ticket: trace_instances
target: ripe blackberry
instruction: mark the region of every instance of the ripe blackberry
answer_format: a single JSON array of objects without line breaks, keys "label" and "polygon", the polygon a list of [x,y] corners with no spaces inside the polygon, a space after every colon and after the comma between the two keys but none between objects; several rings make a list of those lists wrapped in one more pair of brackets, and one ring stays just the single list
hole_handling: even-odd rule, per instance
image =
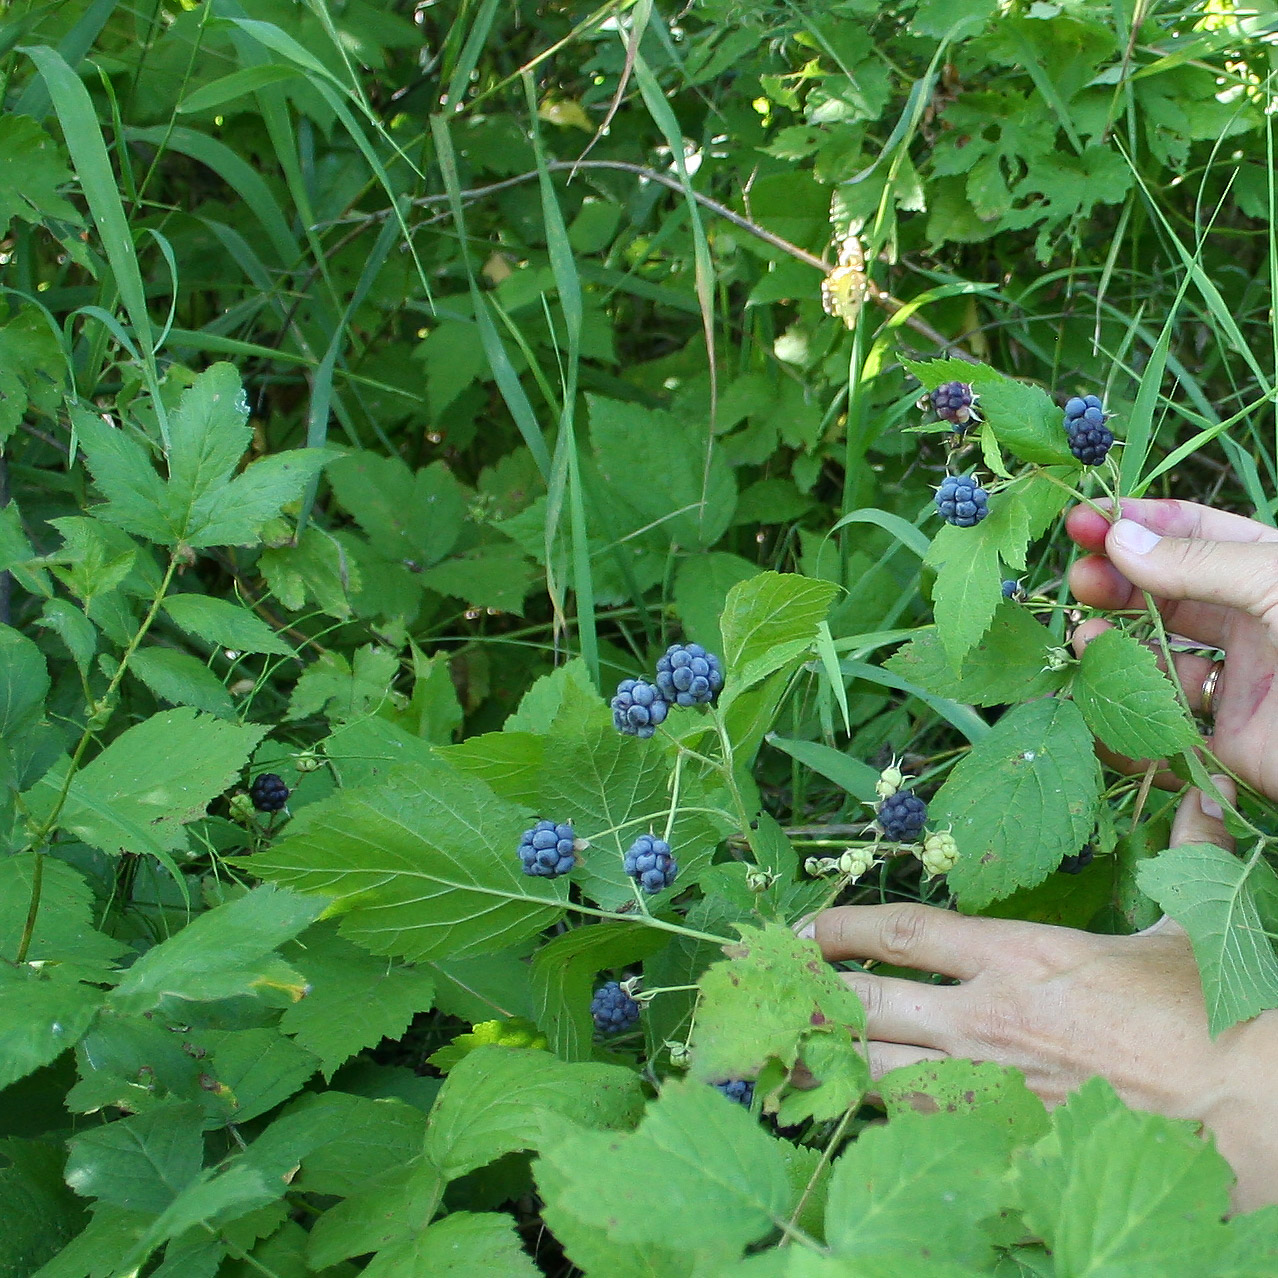
[{"label": "ripe blackberry", "polygon": [[1064,857],[1059,865],[1059,872],[1075,875],[1079,874],[1094,858],[1094,844],[1087,844],[1077,854]]},{"label": "ripe blackberry", "polygon": [[624,859],[624,872],[631,877],[649,894],[655,894],[672,885],[676,877],[678,868],[676,859],[672,857],[668,843],[649,834],[638,837],[626,852]]},{"label": "ripe blackberry", "polygon": [[525,874],[531,876],[554,878],[571,871],[576,862],[575,835],[571,824],[542,820],[522,834],[518,851]]},{"label": "ripe blackberry", "polygon": [[970,385],[957,381],[940,385],[932,391],[928,398],[931,406],[939,418],[950,423],[960,434],[975,420],[979,420],[973,410],[976,397]]},{"label": "ripe blackberry", "polygon": [[284,809],[290,794],[289,788],[277,774],[267,773],[259,776],[250,784],[249,795],[254,808],[259,812],[274,813]]},{"label": "ripe blackberry", "polygon": [[642,680],[628,679],[622,681],[610,703],[615,727],[624,734],[645,738],[653,737],[656,727],[664,721],[670,706],[657,687]]},{"label": "ripe blackberry", "polygon": [[1064,422],[1071,453],[1084,465],[1092,466],[1100,464],[1108,453],[1114,441],[1113,433],[1105,426],[1106,417],[1101,400],[1097,396],[1088,395],[1083,397],[1073,397],[1066,404]]},{"label": "ripe blackberry", "polygon": [[937,512],[949,523],[961,527],[973,527],[988,515],[988,494],[979,484],[974,475],[963,476],[947,476],[936,493],[935,500]]},{"label": "ripe blackberry", "polygon": [[1027,596],[1026,592],[1018,582],[1014,580],[1004,580],[1001,584],[1002,595],[1004,599],[1012,600],[1019,602],[1024,600]]},{"label": "ripe blackberry", "polygon": [[629,1029],[639,1020],[640,1004],[623,989],[618,981],[609,981],[594,994],[590,1009],[596,1030],[601,1034],[614,1035]]},{"label": "ripe blackberry", "polygon": [[716,1089],[730,1100],[737,1102],[747,1108],[751,1107],[753,1100],[755,1084],[752,1080],[736,1079],[712,1084]]},{"label": "ripe blackberry", "polygon": [[909,842],[915,840],[922,830],[927,818],[927,808],[925,802],[908,790],[899,790],[882,801],[877,810],[877,821],[886,838],[895,842]]},{"label": "ripe blackberry", "polygon": [[658,661],[656,671],[656,684],[662,697],[669,703],[683,707],[712,703],[723,686],[723,673],[718,658],[699,644],[672,644]]}]

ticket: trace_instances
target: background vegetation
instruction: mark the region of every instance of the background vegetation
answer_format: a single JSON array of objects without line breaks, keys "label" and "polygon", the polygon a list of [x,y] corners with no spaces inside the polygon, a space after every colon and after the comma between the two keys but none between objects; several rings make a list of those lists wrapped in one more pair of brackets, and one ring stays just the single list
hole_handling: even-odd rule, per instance
[{"label": "background vegetation", "polygon": [[[17,1275],[570,1274],[1273,1274],[1278,1222],[1269,1211],[1222,1224],[1228,1169],[1178,1126],[1133,1115],[1099,1085],[1051,1123],[1014,1077],[989,1070],[907,1081],[964,1112],[923,1119],[887,1088],[886,1108],[859,1104],[866,1079],[804,1020],[814,1003],[842,1026],[861,1015],[832,980],[802,987],[785,924],[828,897],[800,864],[860,837],[879,770],[898,756],[930,797],[1020,698],[1063,684],[1035,680],[1068,625],[1061,495],[1009,557],[1042,621],[995,677],[960,666],[979,638],[932,631],[931,504],[953,441],[916,403],[927,385],[978,360],[1024,392],[960,466],[992,465],[1000,443],[1039,469],[1059,459],[1012,446],[1022,411],[1096,392],[1117,417],[1123,491],[1187,496],[1275,522],[1273,6],[1124,0],[779,0],[365,3],[361,0],[20,0],[0,21],[6,114],[0,118],[0,583],[0,1129],[0,1273]],[[967,882],[963,905],[1108,930],[1140,928],[1160,912],[1136,875],[1166,841],[1169,801],[1079,770],[1084,816],[990,805],[959,831],[972,847],[1008,818],[1047,830],[1000,892]],[[674,743],[624,741],[611,731],[605,698],[679,638],[722,652],[739,697]],[[535,892],[517,872],[518,831],[537,817],[570,818],[595,845],[573,890]],[[682,878],[652,909],[632,897],[616,853],[668,809]],[[586,1005],[599,976],[642,973],[658,996],[626,1039],[593,1044]],[[778,1008],[775,1049],[750,1062],[759,1006],[734,1004],[717,940],[756,928],[736,955]],[[1244,979],[1219,992],[1219,1024],[1278,1003],[1278,963],[1251,931]],[[907,856],[881,864],[841,899],[950,899]],[[293,789],[284,817],[252,816],[234,794],[268,771]],[[754,1117],[701,1084],[759,1074]],[[811,1101],[784,1083],[798,1056],[830,1069]],[[1098,1166],[1141,1172],[1107,1217]],[[1077,879],[1049,871],[1091,839],[1100,855]],[[1244,815],[1264,848],[1273,820],[1252,796]],[[998,556],[978,589],[994,614]]]}]

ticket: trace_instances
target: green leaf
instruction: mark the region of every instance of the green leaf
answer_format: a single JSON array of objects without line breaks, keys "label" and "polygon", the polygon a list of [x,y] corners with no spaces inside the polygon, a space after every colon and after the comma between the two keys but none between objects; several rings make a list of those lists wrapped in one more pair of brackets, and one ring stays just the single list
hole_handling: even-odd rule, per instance
[{"label": "green leaf", "polygon": [[[338,777],[342,787],[352,788],[379,784],[395,769],[410,763],[428,763],[435,755],[428,743],[379,716],[371,716],[336,725],[324,744],[324,754]],[[450,752],[444,756],[451,759]]]},{"label": "green leaf", "polygon": [[361,582],[358,568],[334,536],[310,524],[295,543],[265,548],[259,559],[259,568],[272,593],[284,607],[294,611],[301,611],[309,598],[323,612],[343,620],[351,615],[351,597],[359,591]]},{"label": "green leaf", "polygon": [[519,616],[523,615],[525,599],[536,584],[533,563],[513,544],[494,543],[477,547],[451,557],[425,570],[418,579],[423,587],[465,602],[473,608],[494,609]]},{"label": "green leaf", "polygon": [[1035,886],[1056,869],[1064,856],[1076,853],[1092,832],[1101,785],[1101,773],[1086,724],[1074,703],[1049,698],[1023,704],[1009,711],[955,768],[930,805],[929,826],[942,829],[951,824],[961,855],[947,877],[964,910],[977,910],[1020,887]]},{"label": "green leaf", "polygon": [[1257,907],[1257,894],[1269,895],[1278,889],[1278,876],[1257,857],[1245,863],[1214,844],[1179,845],[1137,865],[1136,883],[1189,933],[1201,976],[1212,1037],[1239,1021],[1248,1020],[1261,1011],[1278,1006],[1278,961]]},{"label": "green leaf", "polygon": [[931,593],[937,630],[951,664],[958,666],[986,633],[1001,599],[1001,571],[996,537],[984,529],[992,516],[972,529],[946,524],[935,536],[925,562],[938,573]]},{"label": "green leaf", "polygon": [[430,1115],[425,1152],[450,1180],[489,1163],[508,1152],[541,1148],[552,1116],[594,1128],[631,1127],[643,1108],[640,1076],[621,1066],[565,1063],[543,1051],[493,1046],[476,1048],[451,1070]]},{"label": "green leaf", "polygon": [[688,640],[699,643],[713,651],[721,642],[719,621],[729,591],[735,586],[757,575],[757,565],[739,556],[723,552],[712,552],[689,556],[680,565],[674,582],[674,605]]},{"label": "green leaf", "polygon": [[53,630],[62,640],[71,654],[80,673],[86,676],[97,649],[97,629],[84,613],[68,601],[61,599],[50,599],[45,601],[41,616],[32,624]]},{"label": "green leaf", "polygon": [[1049,1121],[1043,1102],[1029,1090],[1021,1073],[992,1063],[953,1058],[940,1061],[927,1061],[894,1069],[881,1076],[876,1085],[890,1118],[916,1111],[923,1114],[936,1112],[980,1115],[991,1127],[1001,1129],[1008,1148],[1033,1142],[1046,1133]]},{"label": "green leaf", "polygon": [[998,606],[991,626],[965,657],[956,673],[935,629],[922,631],[884,663],[886,668],[930,692],[972,705],[987,706],[1030,700],[1053,693],[1066,683],[1069,673],[1046,670],[1047,651],[1053,644],[1052,637],[1024,606],[1005,601]]},{"label": "green leaf", "polygon": [[230,695],[221,681],[204,663],[187,653],[168,648],[149,647],[140,649],[133,654],[129,668],[160,700],[205,711],[221,718],[232,718],[236,712]]},{"label": "green leaf", "polygon": [[429,1010],[434,1003],[435,981],[430,971],[387,963],[386,959],[377,959],[338,936],[334,925],[324,924],[309,929],[299,942],[285,951],[289,962],[306,976],[306,996],[286,1009],[279,1026],[320,1059],[320,1069],[328,1080],[340,1065],[358,1050],[376,1045],[383,1038],[400,1039],[415,1013]]},{"label": "green leaf", "polygon": [[[115,855],[124,850],[156,856],[185,844],[184,824],[205,816],[208,803],[234,783],[266,728],[254,725],[236,725],[184,708],[159,713],[127,730],[74,776],[59,824],[98,849]],[[50,811],[61,788],[61,768],[45,777],[27,797],[34,816],[42,817]]]},{"label": "green leaf", "polygon": [[[797,1122],[796,1106],[820,1118],[841,1115],[868,1086],[868,1073],[853,1038],[864,1031],[864,1012],[859,1001],[830,967],[816,960],[816,944],[799,938],[786,926],[771,926],[763,930],[741,926],[742,942],[727,948],[728,960],[712,965],[700,979],[702,998],[697,1010],[693,1046],[692,1076],[706,1082],[758,1077],[769,1063],[778,1062],[788,1070],[803,1058],[823,1086],[792,1099],[784,1121]],[[830,1039],[830,1051],[822,1053],[823,1070],[812,1056],[821,1039]]]},{"label": "green leaf", "polygon": [[[79,872],[51,855],[44,856],[39,910],[27,953],[27,960],[70,964],[77,968],[105,970],[127,947],[94,928],[95,901],[93,891]],[[24,853],[0,860],[0,956],[15,957],[25,928],[36,854]]]},{"label": "green leaf", "polygon": [[[552,1206],[604,1230],[615,1242],[689,1249],[745,1246],[769,1233],[787,1213],[791,1197],[786,1168],[777,1143],[765,1134],[746,1110],[700,1082],[667,1080],[633,1135],[564,1130],[544,1148],[536,1172],[543,1162],[552,1165],[557,1195]],[[653,1209],[653,1186],[660,1186],[660,1210]]]},{"label": "green leaf", "polygon": [[1052,1132],[1016,1163],[1013,1184],[1028,1226],[1050,1246],[1058,1272],[1072,1274],[1120,1274],[1134,1278],[1159,1278],[1172,1273],[1214,1272],[1211,1261],[1226,1239],[1220,1220],[1228,1209],[1231,1170],[1211,1143],[1202,1140],[1188,1124],[1124,1107],[1107,1082],[1098,1078],[1087,1083],[1052,1115]]},{"label": "green leaf", "polygon": [[589,1009],[596,973],[633,964],[662,948],[668,941],[668,934],[626,922],[602,922],[596,926],[573,929],[551,940],[535,956],[532,967],[532,985],[535,1002],[535,1019],[557,1056],[568,1061],[588,1060],[591,1055],[593,1024]]},{"label": "green leaf", "polygon": [[875,802],[877,798],[875,787],[879,778],[878,770],[842,751],[818,742],[783,738],[771,732],[766,738],[769,744],[783,751],[807,767],[828,779],[852,796],[866,802]]},{"label": "green leaf", "polygon": [[415,474],[397,457],[380,457],[364,450],[347,455],[330,465],[327,477],[340,504],[356,519],[378,552],[394,562],[408,562],[420,570],[438,562],[455,546],[464,524],[466,510],[463,490],[444,463],[436,462]]},{"label": "green leaf", "polygon": [[574,658],[535,680],[524,693],[516,710],[504,721],[503,732],[545,734],[556,728],[567,726],[585,727],[588,722],[611,723],[611,717],[591,679],[585,661],[580,658]]},{"label": "green leaf", "polygon": [[408,1275],[428,1275],[432,1278],[539,1278],[541,1271],[522,1248],[512,1218],[507,1214],[460,1212],[453,1213],[377,1254],[363,1271],[365,1278],[404,1278]]},{"label": "green leaf", "polygon": [[972,382],[979,395],[978,407],[1000,444],[1024,461],[1049,465],[1062,464],[1074,467],[1078,464],[1070,452],[1064,427],[1063,411],[1041,387],[1004,378],[982,380]]},{"label": "green leaf", "polygon": [[7,1139],[0,1142],[0,1219],[4,1220],[4,1235],[0,1242],[0,1274],[10,1278],[33,1274],[41,1265],[58,1253],[87,1222],[84,1206],[66,1187],[62,1175],[64,1156],[60,1147],[32,1140]]},{"label": "green leaf", "polygon": [[536,934],[560,918],[568,899],[564,881],[534,880],[523,874],[516,849],[527,817],[472,778],[464,778],[440,762],[397,771],[381,788],[342,793],[306,810],[304,828],[252,859],[252,872],[300,891],[337,897],[327,912],[343,915],[341,933],[374,953],[400,955],[413,960],[437,957],[460,958],[497,951]]},{"label": "green leaf", "polygon": [[108,499],[98,515],[135,535],[163,544],[196,547],[254,543],[264,523],[278,515],[285,502],[295,499],[331,454],[317,448],[268,456],[235,477],[232,473],[252,440],[247,423],[248,407],[236,369],[228,363],[217,363],[197,376],[169,420],[168,483],[162,481],[139,443],[98,416],[83,411],[75,416],[75,423],[97,486]]},{"label": "green leaf", "polygon": [[7,235],[11,221],[16,218],[38,225],[49,217],[78,226],[82,223],[75,207],[60,194],[60,188],[70,185],[72,176],[52,138],[30,117],[9,112],[0,118],[0,235]]},{"label": "green leaf", "polygon": [[1114,627],[1086,644],[1072,692],[1088,726],[1111,750],[1134,759],[1157,759],[1189,749],[1199,744],[1199,736],[1181,703],[1171,680],[1159,670],[1154,652]]},{"label": "green leaf", "polygon": [[[886,1126],[865,1130],[836,1163],[830,1183],[826,1214],[826,1240],[838,1255],[851,1256],[887,1253],[903,1263],[902,1272],[910,1272],[912,1261],[951,1260],[984,1268],[996,1259],[992,1245],[980,1222],[1002,1205],[1009,1149],[1005,1136],[981,1113],[904,1114],[893,1117]],[[920,1219],[927,1221],[926,1231],[919,1228]]]},{"label": "green leaf", "polygon": [[547,743],[546,737],[525,731],[508,730],[475,735],[456,745],[440,748],[436,753],[460,773],[477,776],[503,798],[531,808],[538,804]]},{"label": "green leaf", "polygon": [[0,625],[0,737],[9,738],[23,729],[41,710],[50,686],[50,681],[44,657],[33,641],[7,625]]},{"label": "green leaf", "polygon": [[307,927],[319,914],[324,902],[262,884],[242,896],[204,912],[179,931],[143,954],[127,971],[111,995],[113,1003],[136,1012],[153,1007],[166,996],[197,1000],[213,1000],[247,992],[265,978],[279,975],[278,964],[263,963],[273,951]]},{"label": "green leaf", "polygon": [[[591,441],[601,476],[608,486],[606,498],[627,526],[618,532],[630,532],[656,523],[662,536],[683,547],[710,547],[718,541],[730,525],[737,494],[734,476],[718,445],[705,439],[707,428],[703,423],[682,422],[668,413],[617,400],[588,395]],[[660,484],[635,483],[634,475],[662,475]]]},{"label": "green leaf", "polygon": [[264,622],[247,609],[214,596],[189,593],[166,597],[164,609],[178,626],[189,634],[228,649],[286,656],[292,655],[293,649]]},{"label": "green leaf", "polygon": [[108,1124],[71,1139],[65,1174],[66,1181],[78,1194],[120,1207],[159,1214],[199,1175],[203,1163],[202,1112],[196,1104],[175,1103]]},{"label": "green leaf", "polygon": [[819,628],[838,589],[833,583],[791,574],[765,572],[735,586],[728,592],[720,622],[726,671],[725,702],[790,663],[816,640]]},{"label": "green leaf", "polygon": [[400,672],[400,663],[396,653],[381,646],[366,644],[356,650],[351,663],[339,652],[328,650],[306,669],[293,689],[286,717],[292,720],[323,713],[333,720],[353,720],[375,713],[385,705],[403,703],[391,689]]},{"label": "green leaf", "polygon": [[212,1097],[223,1113],[206,1121],[206,1126],[220,1126],[227,1122],[244,1123],[267,1112],[297,1092],[318,1069],[318,1058],[273,1028],[205,1031],[204,1039],[211,1052],[204,1065],[219,1087]]},{"label": "green leaf", "polygon": [[40,971],[26,965],[16,968],[0,963],[0,1004],[5,1009],[0,1025],[0,1089],[52,1061],[84,1035],[104,998],[102,991],[75,981],[55,967]]}]

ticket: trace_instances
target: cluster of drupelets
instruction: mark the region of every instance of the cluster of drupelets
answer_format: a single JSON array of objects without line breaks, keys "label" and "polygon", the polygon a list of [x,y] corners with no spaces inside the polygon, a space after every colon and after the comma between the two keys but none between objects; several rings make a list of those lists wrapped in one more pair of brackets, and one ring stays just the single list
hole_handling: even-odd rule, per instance
[{"label": "cluster of drupelets", "polygon": [[[1072,455],[1085,466],[1098,466],[1104,461],[1114,443],[1114,435],[1106,425],[1108,418],[1100,397],[1090,395],[1070,397],[1064,408],[1063,427]],[[989,494],[981,485],[974,473],[964,475],[947,475],[936,492],[935,501],[937,513],[948,523],[961,527],[973,527],[989,514]],[[939,418],[952,426],[955,440],[961,440],[969,428],[982,420],[976,406],[978,397],[969,384],[955,381],[937,387],[919,401],[922,407],[931,409]]]}]

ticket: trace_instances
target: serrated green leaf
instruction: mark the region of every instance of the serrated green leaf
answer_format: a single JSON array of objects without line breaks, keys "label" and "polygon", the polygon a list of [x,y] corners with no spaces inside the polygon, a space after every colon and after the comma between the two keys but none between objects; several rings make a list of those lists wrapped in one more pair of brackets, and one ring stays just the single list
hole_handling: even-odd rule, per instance
[{"label": "serrated green leaf", "polygon": [[50,682],[44,657],[33,641],[7,625],[0,625],[0,737],[10,737],[16,733],[38,713],[49,690]]},{"label": "serrated green leaf", "polygon": [[532,986],[535,1002],[535,1019],[559,1058],[571,1061],[590,1059],[594,1026],[589,1009],[596,973],[635,963],[667,944],[668,935],[629,923],[602,922],[596,926],[573,929],[547,943],[534,957],[532,968]]},{"label": "serrated green leaf", "polygon": [[52,1061],[84,1035],[105,997],[102,991],[74,980],[54,967],[40,972],[28,966],[14,967],[0,963],[0,1004],[4,1010],[0,1025],[0,1089]]},{"label": "serrated green leaf", "polygon": [[1001,572],[996,538],[985,531],[983,523],[971,529],[947,524],[939,530],[930,547],[926,562],[938,572],[932,595],[937,631],[952,665],[958,666],[988,630],[1001,598]]},{"label": "serrated green leaf", "polygon": [[375,954],[401,955],[414,960],[436,957],[460,958],[500,950],[534,935],[558,920],[568,901],[564,880],[533,879],[523,874],[517,853],[520,834],[529,822],[524,812],[503,801],[474,778],[465,778],[442,763],[434,762],[395,772],[381,787],[341,793],[308,809],[298,831],[252,859],[253,873],[300,891],[336,897],[328,913],[343,915],[341,933]]},{"label": "serrated green leaf", "polygon": [[[841,1115],[868,1085],[868,1075],[853,1038],[864,1030],[864,1012],[859,1001],[828,966],[816,961],[817,948],[782,925],[759,929],[741,926],[742,942],[727,948],[729,959],[712,965],[700,979],[702,998],[698,1007],[693,1042],[693,1077],[708,1082],[757,1077],[770,1062],[778,1062],[788,1070],[803,1058],[823,1086],[802,1096],[804,1107],[825,1117]],[[812,1058],[815,1040],[829,1038],[833,1052],[823,1053],[821,1063]],[[790,1114],[785,1121],[794,1122],[800,1115]]]},{"label": "serrated green leaf", "polygon": [[137,1012],[152,1007],[165,996],[204,1000],[224,998],[247,991],[276,969],[260,965],[272,952],[306,928],[319,914],[325,902],[262,884],[238,898],[203,913],[167,939],[150,949],[131,966],[111,994],[113,1003]]},{"label": "serrated green leaf", "polygon": [[505,799],[534,808],[539,801],[540,787],[548,738],[526,731],[507,730],[474,735],[457,745],[439,748],[437,753],[459,772],[478,777]]},{"label": "serrated green leaf", "polygon": [[1278,958],[1266,933],[1257,906],[1257,893],[1278,891],[1278,879],[1263,861],[1244,862],[1212,843],[1179,845],[1137,865],[1136,883],[1188,932],[1201,975],[1212,1037],[1230,1026],[1278,1005]]},{"label": "serrated green leaf", "polygon": [[1046,670],[1047,651],[1053,644],[1052,637],[1023,606],[1005,601],[999,605],[990,628],[965,657],[956,674],[935,630],[921,632],[883,663],[886,668],[930,692],[974,705],[989,706],[1029,700],[1056,692],[1069,678],[1068,672]]},{"label": "serrated green leaf", "polygon": [[817,638],[820,623],[824,620],[838,588],[833,583],[792,574],[765,572],[740,583],[729,590],[720,620],[725,666],[725,703],[789,663]]},{"label": "serrated green leaf", "polygon": [[318,1058],[272,1027],[237,1030],[209,1030],[203,1035],[211,1053],[204,1061],[205,1070],[219,1085],[212,1098],[221,1112],[206,1120],[206,1126],[215,1127],[227,1122],[246,1122],[265,1113],[297,1092],[318,1069]]},{"label": "serrated green leaf", "polygon": [[891,1118],[911,1112],[976,1113],[993,1128],[999,1130],[1008,1149],[1038,1140],[1049,1128],[1045,1104],[1027,1088],[1023,1075],[1016,1070],[990,1063],[955,1058],[937,1062],[926,1061],[888,1071],[875,1085]]},{"label": "serrated green leaf", "polygon": [[512,1151],[541,1148],[551,1117],[598,1128],[630,1127],[643,1109],[640,1076],[619,1066],[562,1062],[548,1053],[536,1050],[493,1046],[476,1048],[451,1070],[431,1113],[425,1148],[427,1155],[451,1180]]},{"label": "serrated green leaf", "polygon": [[504,721],[503,732],[545,735],[553,729],[562,731],[570,727],[586,727],[592,721],[599,723],[611,722],[610,713],[591,680],[584,659],[575,658],[535,680],[522,696],[516,710]]},{"label": "serrated green leaf", "polygon": [[378,1044],[382,1038],[399,1039],[415,1014],[432,1008],[436,981],[429,970],[394,964],[372,956],[337,935],[335,925],[323,924],[312,928],[285,951],[286,959],[307,978],[306,996],[286,1009],[280,1023],[281,1029],[319,1058],[321,1071],[329,1080],[336,1069],[358,1050]]},{"label": "serrated green leaf", "polygon": [[0,234],[7,235],[11,219],[18,218],[37,225],[49,217],[78,226],[82,223],[78,212],[60,193],[61,188],[70,185],[72,178],[61,152],[51,136],[33,119],[26,115],[7,113],[0,120]]},{"label": "serrated green leaf", "polygon": [[953,380],[974,385],[974,379],[979,378],[986,381],[1003,380],[1000,373],[986,365],[950,357],[924,361],[919,361],[903,358],[901,362],[904,368],[919,381],[925,390],[930,391]]},{"label": "serrated green leaf", "polygon": [[1098,1078],[1087,1083],[1052,1115],[1052,1132],[1016,1162],[1013,1184],[1027,1224],[1051,1249],[1058,1272],[1072,1274],[1121,1274],[1135,1278],[1161,1278],[1170,1273],[1212,1273],[1211,1259],[1226,1240],[1221,1219],[1228,1209],[1229,1167],[1211,1143],[1201,1140],[1188,1124],[1124,1108],[1108,1083]]},{"label": "serrated green leaf", "polygon": [[82,675],[86,675],[97,648],[97,629],[81,610],[65,599],[48,599],[44,604],[41,616],[33,624],[53,630],[63,641]]},{"label": "serrated green leaf", "polygon": [[[785,1165],[776,1142],[766,1135],[746,1110],[700,1082],[667,1081],[635,1133],[614,1135],[565,1129],[543,1149],[542,1160],[553,1165],[559,1190],[558,1206],[623,1243],[671,1246],[680,1250],[747,1245],[771,1231],[790,1205],[790,1191]],[[652,1210],[652,1186],[661,1185],[661,1211]]]},{"label": "serrated green leaf", "polygon": [[409,1274],[444,1278],[539,1278],[541,1271],[523,1249],[515,1232],[515,1223],[509,1215],[458,1211],[378,1253],[363,1271],[367,1278],[405,1278]]},{"label": "serrated green leaf", "polygon": [[1041,883],[1066,855],[1076,853],[1092,832],[1102,782],[1089,731],[1077,707],[1065,700],[1044,699],[1020,705],[1008,712],[956,767],[930,804],[929,825],[936,829],[951,825],[961,856],[947,877],[964,910],[976,910],[1016,889]]},{"label": "serrated green leaf", "polygon": [[164,603],[164,609],[178,626],[188,633],[225,648],[250,652],[289,656],[294,649],[257,616],[245,608],[213,596],[189,593],[169,596]]},{"label": "serrated green leaf", "polygon": [[1197,746],[1200,739],[1169,678],[1160,671],[1153,651],[1114,627],[1091,641],[1084,650],[1073,688],[1074,698],[1090,729],[1112,750],[1135,759],[1159,759]]},{"label": "serrated green leaf", "polygon": [[[40,905],[27,953],[27,960],[70,964],[77,968],[105,969],[126,950],[124,944],[93,928],[95,905],[93,891],[79,872],[53,856],[44,856]],[[0,957],[14,958],[25,928],[36,854],[24,853],[0,860]]]},{"label": "serrated green leaf", "polygon": [[69,1191],[62,1178],[64,1155],[60,1147],[32,1140],[7,1139],[0,1142],[0,1217],[5,1223],[4,1235],[0,1240],[0,1274],[7,1278],[29,1275],[60,1251],[87,1222],[84,1204]]},{"label": "serrated green leaf", "polygon": [[1003,378],[973,382],[979,394],[979,408],[1001,445],[1024,461],[1043,464],[1078,465],[1069,450],[1064,424],[1063,412],[1040,387]]},{"label": "serrated green leaf", "polygon": [[223,683],[204,663],[187,653],[160,647],[147,647],[134,652],[129,668],[161,701],[190,706],[222,718],[231,718],[234,714],[234,705]]},{"label": "serrated green leaf", "polygon": [[202,1112],[197,1104],[175,1103],[102,1126],[72,1139],[65,1174],[66,1181],[78,1194],[120,1207],[154,1213],[162,1212],[199,1174],[203,1163]]},{"label": "serrated green leaf", "polygon": [[[837,1254],[846,1256],[888,1254],[906,1263],[905,1273],[913,1260],[950,1260],[978,1267],[988,1267],[996,1257],[989,1237],[980,1225],[983,1218],[1003,1206],[1003,1181],[1010,1161],[1006,1137],[981,1113],[939,1113],[928,1116],[903,1112],[883,1127],[867,1129],[834,1166],[826,1212],[826,1240]],[[919,1230],[920,1218],[927,1220],[927,1230]]]}]

